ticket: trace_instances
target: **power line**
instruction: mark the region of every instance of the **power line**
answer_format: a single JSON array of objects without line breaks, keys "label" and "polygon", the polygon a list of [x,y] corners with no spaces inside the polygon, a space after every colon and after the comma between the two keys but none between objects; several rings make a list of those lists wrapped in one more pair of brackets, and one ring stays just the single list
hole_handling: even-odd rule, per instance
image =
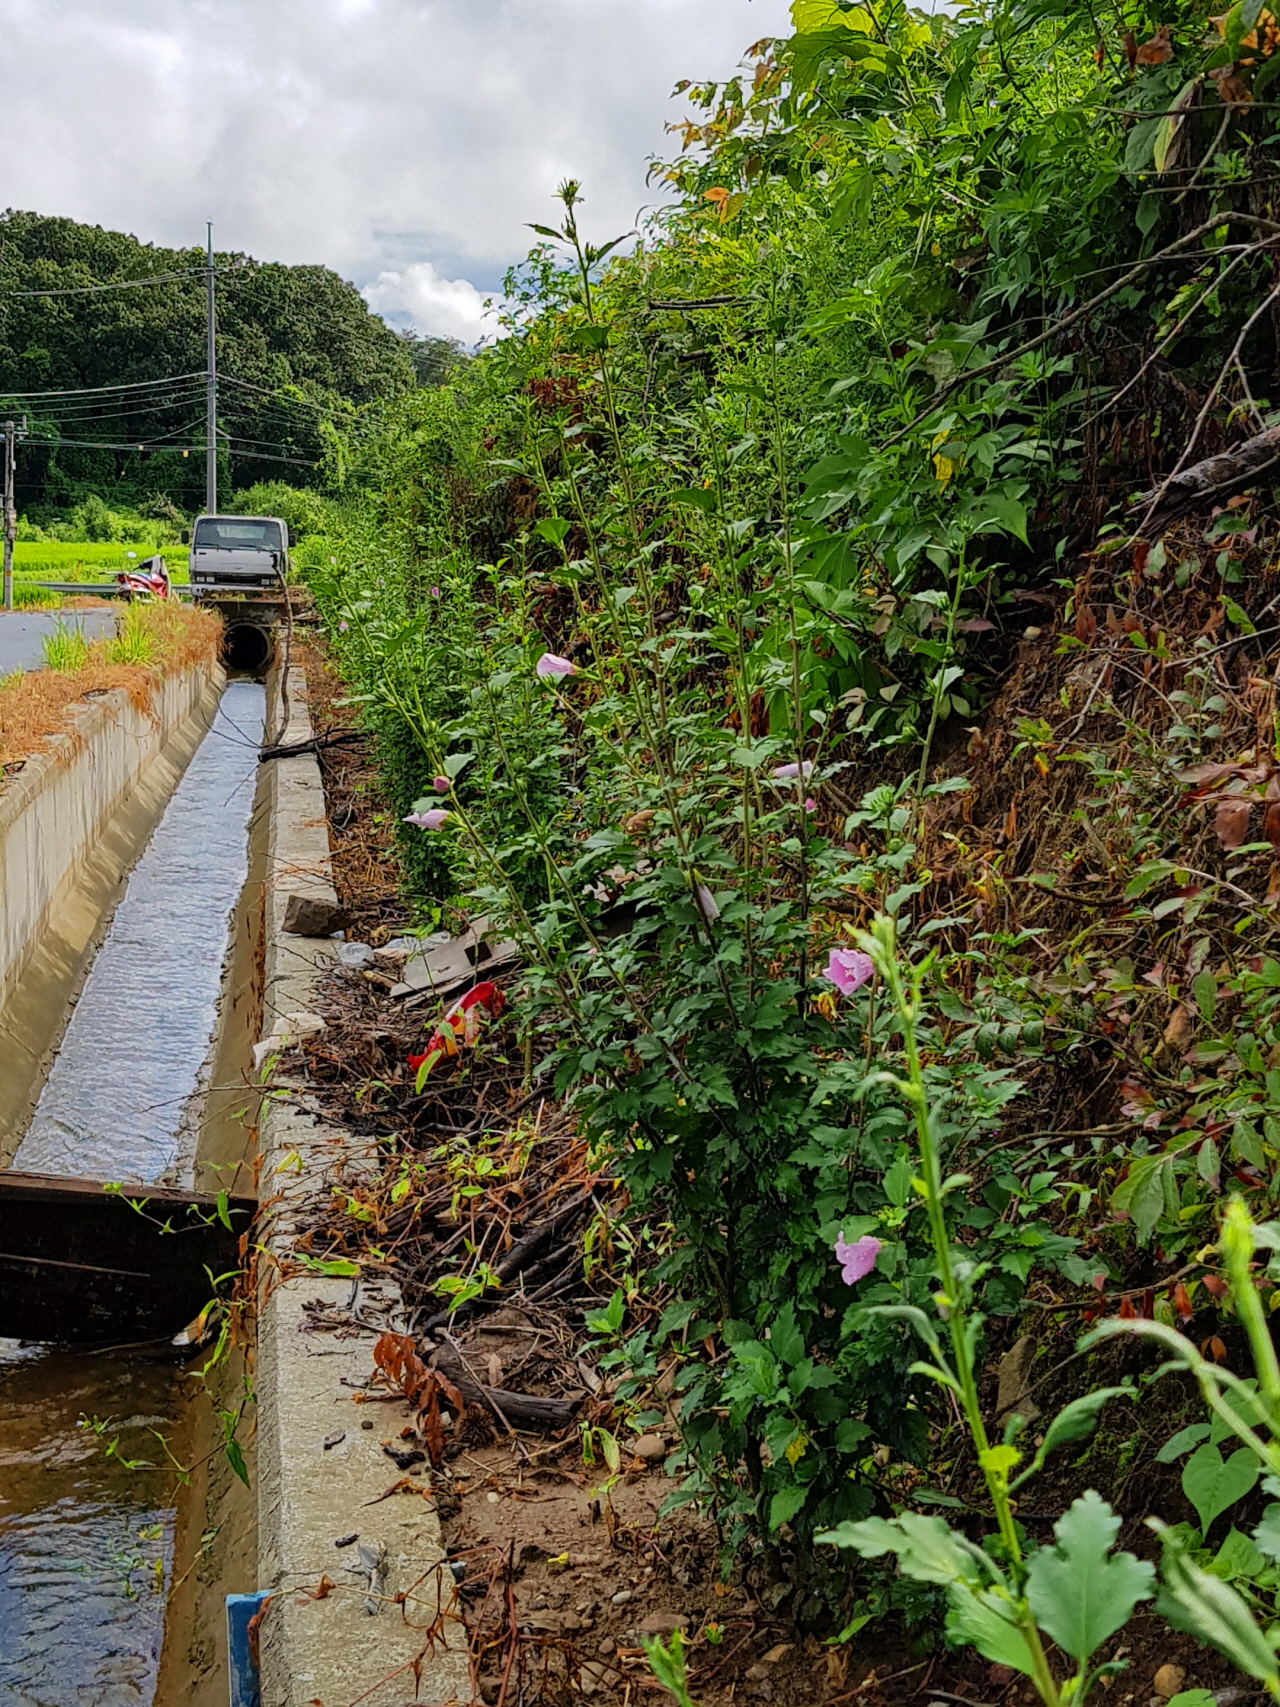
[{"label": "power line", "polygon": [[276,389],[268,389],[224,374],[220,377],[224,383],[243,388],[294,407],[308,408],[321,413],[332,414],[336,412],[334,406],[315,403],[308,399],[292,397]]},{"label": "power line", "polygon": [[[38,290],[0,289],[0,297],[39,298],[59,297],[133,288],[163,283],[193,276],[203,275],[207,270],[204,266],[135,279],[74,287],[64,287]],[[226,272],[241,270],[234,267],[221,267],[215,271]]]},{"label": "power line", "polygon": [[6,391],[0,392],[0,400],[19,400],[64,397],[76,397],[152,389],[188,380],[205,378],[205,370],[196,370],[192,372],[150,381],[140,381],[104,386],[28,392]]},{"label": "power line", "polygon": [[84,411],[75,409],[65,412],[44,409],[31,412],[34,419],[41,423],[57,425],[79,422],[105,422],[190,406],[200,395],[199,388],[189,388],[186,393],[166,400],[157,399],[143,403],[136,407],[117,409],[109,406],[101,411]]}]

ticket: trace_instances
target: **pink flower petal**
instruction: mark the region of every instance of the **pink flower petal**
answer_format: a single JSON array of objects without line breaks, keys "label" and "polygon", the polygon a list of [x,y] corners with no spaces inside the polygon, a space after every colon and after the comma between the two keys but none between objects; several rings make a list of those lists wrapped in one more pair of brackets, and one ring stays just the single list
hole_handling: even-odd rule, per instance
[{"label": "pink flower petal", "polygon": [[437,793],[444,794],[448,792],[451,785],[449,779],[445,776],[439,775],[433,778],[433,788]]},{"label": "pink flower petal", "polygon": [[447,809],[432,808],[423,812],[410,813],[404,817],[403,822],[431,831],[438,831],[452,815]]},{"label": "pink flower petal", "polygon": [[865,1235],[851,1245],[837,1238],[834,1248],[835,1256],[842,1268],[841,1278],[846,1285],[854,1285],[872,1271],[875,1266],[881,1247],[881,1241],[869,1235]]},{"label": "pink flower petal", "polygon": [[810,759],[797,763],[789,763],[774,768],[771,774],[773,781],[782,782],[802,777],[806,780],[810,778],[814,770],[814,763]]},{"label": "pink flower petal", "polygon": [[870,979],[874,970],[872,961],[866,954],[848,949],[834,948],[830,951],[829,962],[822,975],[836,986],[842,995],[852,995]]},{"label": "pink flower petal", "polygon": [[578,673],[577,667],[572,661],[550,653],[544,653],[538,660],[535,666],[535,673],[540,678],[563,678]]}]

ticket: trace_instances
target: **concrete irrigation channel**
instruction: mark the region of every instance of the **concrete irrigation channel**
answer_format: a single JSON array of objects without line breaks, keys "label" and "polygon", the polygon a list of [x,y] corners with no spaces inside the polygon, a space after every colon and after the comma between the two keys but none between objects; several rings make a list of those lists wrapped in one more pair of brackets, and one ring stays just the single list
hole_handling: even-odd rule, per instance
[{"label": "concrete irrigation channel", "polygon": [[[268,622],[252,615],[224,649],[232,674],[213,664],[170,677],[142,710],[121,692],[83,704],[72,726],[0,787],[0,1571],[0,1707],[156,1707],[345,1706],[359,1697],[378,1707],[407,1700],[446,1572],[438,1522],[427,1501],[385,1500],[388,1461],[351,1400],[370,1375],[370,1343],[362,1336],[320,1353],[304,1336],[305,1305],[347,1298],[352,1283],[307,1273],[290,1260],[292,1234],[321,1195],[344,1140],[313,1121],[277,1075],[265,1093],[255,1063],[306,1025],[316,980],[332,961],[337,920],[319,769],[311,752],[303,673],[288,669]],[[235,1346],[204,1377],[210,1346],[193,1323],[210,1297],[210,1276],[237,1270],[244,1300]],[[428,1664],[420,1699],[445,1701],[465,1685],[458,1653]],[[244,1465],[223,1447],[232,1426]],[[228,1606],[238,1638],[228,1653]]]}]

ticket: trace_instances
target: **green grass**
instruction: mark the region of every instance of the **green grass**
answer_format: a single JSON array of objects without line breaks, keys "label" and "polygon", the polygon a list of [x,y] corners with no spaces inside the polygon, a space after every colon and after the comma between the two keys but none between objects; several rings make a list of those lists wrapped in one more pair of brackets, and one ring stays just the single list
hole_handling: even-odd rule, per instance
[{"label": "green grass", "polygon": [[32,582],[24,581],[15,575],[13,591],[13,600],[15,609],[59,609],[63,603],[63,595],[42,588]]},{"label": "green grass", "polygon": [[[102,582],[154,553],[145,544],[110,543],[17,541],[14,547],[14,578],[45,580]],[[168,545],[160,548],[174,583],[185,583],[188,578],[189,547],[182,545]],[[133,560],[125,554],[135,552]]]},{"label": "green grass", "polygon": [[42,645],[46,667],[55,671],[73,671],[82,668],[89,659],[90,643],[79,629],[67,626],[60,619],[53,632],[44,638]]},{"label": "green grass", "polygon": [[152,634],[148,631],[142,614],[143,606],[130,605],[125,607],[116,635],[105,642],[104,653],[107,663],[124,665],[147,666],[154,660],[155,644]]}]

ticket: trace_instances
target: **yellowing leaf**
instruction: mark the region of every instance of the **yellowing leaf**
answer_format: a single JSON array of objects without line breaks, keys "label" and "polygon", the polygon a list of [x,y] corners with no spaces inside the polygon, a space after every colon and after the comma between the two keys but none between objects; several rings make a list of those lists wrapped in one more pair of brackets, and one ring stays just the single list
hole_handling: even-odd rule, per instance
[{"label": "yellowing leaf", "polygon": [[871,20],[869,14],[860,7],[845,10],[834,0],[792,0],[791,15],[793,27],[798,34],[809,34],[843,28],[862,34],[871,34]]},{"label": "yellowing leaf", "polygon": [[936,454],[933,458],[936,478],[940,484],[945,486],[954,475],[955,466],[952,460],[940,454]]},{"label": "yellowing leaf", "polygon": [[802,1457],[807,1449],[808,1438],[800,1433],[790,1444],[786,1449],[785,1456],[788,1462],[793,1465]]}]

